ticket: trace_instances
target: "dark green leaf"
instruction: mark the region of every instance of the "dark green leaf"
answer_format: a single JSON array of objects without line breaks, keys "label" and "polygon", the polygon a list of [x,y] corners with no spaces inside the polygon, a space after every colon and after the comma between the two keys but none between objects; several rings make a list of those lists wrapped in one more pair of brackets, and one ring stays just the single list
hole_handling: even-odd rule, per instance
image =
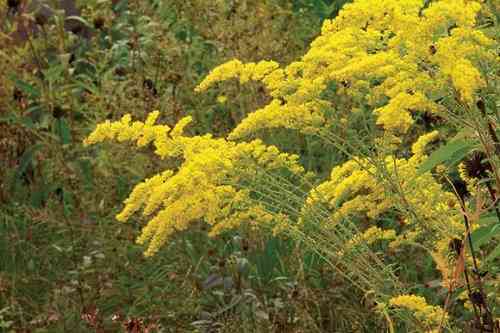
[{"label": "dark green leaf", "polygon": [[485,244],[489,241],[494,237],[500,235],[500,224],[493,224],[482,227],[481,227],[475,230],[471,233],[472,242],[474,247],[479,247]]},{"label": "dark green leaf", "polygon": [[74,207],[74,199],[72,193],[66,190],[63,190],[63,203],[64,213],[66,217],[72,216],[70,215],[72,214]]},{"label": "dark green leaf", "polygon": [[65,119],[61,118],[56,120],[56,127],[57,135],[58,135],[60,139],[62,144],[67,144],[71,143],[71,131]]},{"label": "dark green leaf", "polygon": [[435,167],[440,164],[451,165],[463,159],[471,150],[475,145],[475,143],[469,140],[462,139],[458,139],[450,142],[435,151],[420,165],[417,175],[421,175],[424,173],[429,171]]},{"label": "dark green leaf", "polygon": [[15,81],[15,85],[22,91],[28,95],[29,97],[34,99],[40,97],[40,92],[38,88],[27,82],[20,80],[16,79]]}]

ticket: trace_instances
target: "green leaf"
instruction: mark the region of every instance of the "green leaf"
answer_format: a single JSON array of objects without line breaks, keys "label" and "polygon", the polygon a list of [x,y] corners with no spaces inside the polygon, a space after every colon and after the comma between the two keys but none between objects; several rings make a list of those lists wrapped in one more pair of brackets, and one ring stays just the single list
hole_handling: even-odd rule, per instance
[{"label": "green leaf", "polygon": [[63,190],[63,204],[64,214],[66,217],[70,217],[74,209],[74,198],[70,191]]},{"label": "green leaf", "polygon": [[452,165],[463,159],[471,150],[475,145],[474,141],[462,139],[458,139],[450,142],[435,151],[420,165],[417,175],[421,175],[424,173],[429,171],[435,167],[440,164]]},{"label": "green leaf", "polygon": [[27,82],[17,79],[15,79],[15,85],[22,91],[27,94],[30,98],[34,99],[40,97],[40,92],[38,88]]},{"label": "green leaf", "polygon": [[478,222],[481,225],[487,225],[495,223],[500,223],[500,221],[498,221],[498,218],[495,212],[493,212],[481,217],[480,218]]},{"label": "green leaf", "polygon": [[92,191],[93,187],[93,180],[92,165],[89,159],[82,159],[80,160],[79,160],[78,164],[81,170],[84,181],[84,189],[88,191]]},{"label": "green leaf", "polygon": [[479,247],[485,244],[490,241],[493,237],[500,235],[500,224],[491,224],[493,225],[489,225],[482,227],[481,227],[475,230],[471,233],[472,243],[474,247]]},{"label": "green leaf", "polygon": [[65,119],[63,118],[59,118],[61,119],[56,120],[56,132],[57,134],[60,138],[62,145],[71,143],[71,131]]},{"label": "green leaf", "polygon": [[494,260],[500,256],[500,244],[498,244],[494,250],[487,256],[486,261],[489,262],[493,261]]}]

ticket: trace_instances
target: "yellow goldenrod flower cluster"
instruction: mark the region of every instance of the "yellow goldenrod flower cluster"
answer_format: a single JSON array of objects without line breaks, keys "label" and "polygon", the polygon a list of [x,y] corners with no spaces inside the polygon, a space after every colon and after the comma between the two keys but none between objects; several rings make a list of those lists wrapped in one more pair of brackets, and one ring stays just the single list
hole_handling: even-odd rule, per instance
[{"label": "yellow goldenrod flower cluster", "polygon": [[401,134],[406,133],[413,124],[412,112],[439,112],[443,108],[434,101],[437,97],[449,95],[449,86],[454,87],[458,99],[465,103],[472,103],[477,90],[486,85],[478,67],[480,58],[482,63],[496,61],[493,41],[476,28],[476,17],[481,9],[479,1],[459,0],[446,0],[432,1],[427,8],[423,8],[424,2],[420,0],[359,0],[346,5],[335,19],[325,21],[320,35],[311,44],[310,50],[299,60],[279,69],[278,63],[266,61],[246,64],[233,60],[214,69],[197,87],[197,91],[206,90],[217,82],[237,78],[243,83],[251,80],[263,82],[273,99],[270,104],[256,111],[241,122],[231,134],[231,140],[244,137],[262,128],[285,127],[307,132],[330,121],[324,111],[335,106],[337,100],[323,98],[323,93],[331,84],[336,83],[336,97],[349,96],[355,103],[351,107],[355,109],[364,103],[370,105],[377,117],[377,123],[389,131]]},{"label": "yellow goldenrod flower cluster", "polygon": [[155,153],[162,158],[176,156],[180,153],[178,143],[175,139],[181,135],[185,126],[186,126],[192,121],[191,117],[186,117],[180,120],[178,124],[172,129],[166,125],[156,125],[154,124],[159,116],[159,111],[154,111],[149,114],[145,122],[138,121],[132,122],[131,115],[128,114],[122,117],[121,121],[113,122],[107,120],[103,123],[99,124],[96,128],[84,141],[85,146],[109,140],[115,140],[119,142],[130,141],[135,141],[138,147],[143,147],[153,142],[156,148]]},{"label": "yellow goldenrod flower cluster", "polygon": [[397,308],[402,308],[412,312],[416,319],[423,323],[430,329],[438,327],[442,324],[446,323],[448,316],[446,312],[442,308],[438,306],[428,305],[424,297],[413,295],[400,295],[390,299],[389,302],[390,305]]},{"label": "yellow goldenrod flower cluster", "polygon": [[[464,232],[464,228],[461,219],[458,200],[453,193],[445,191],[429,172],[417,176],[418,167],[427,157],[425,150],[426,145],[438,138],[439,132],[435,131],[421,136],[412,146],[413,157],[407,159],[398,159],[392,156],[386,157],[384,162],[390,180],[377,177],[380,172],[377,166],[364,159],[353,159],[333,169],[329,180],[319,185],[311,191],[304,207],[304,214],[319,204],[325,206],[332,212],[331,217],[326,223],[334,225],[343,221],[347,217],[365,216],[373,221],[390,211],[399,210],[403,216],[414,216],[408,219],[407,217],[400,235],[393,234],[392,230],[384,231],[372,226],[363,234],[356,236],[351,242],[365,241],[369,244],[373,237],[393,240],[390,244],[391,248],[417,241],[422,242],[432,251],[444,280],[450,276],[452,264],[447,261],[449,250],[447,245],[450,239],[454,237],[461,238]],[[433,235],[434,239],[427,239],[429,233]],[[406,209],[410,209],[414,212],[408,215]],[[396,190],[400,193],[389,193]]]},{"label": "yellow goldenrod flower cluster", "polygon": [[258,63],[251,63],[243,64],[241,61],[234,59],[214,69],[196,89],[196,91],[201,91],[205,90],[210,86],[218,82],[236,78],[238,78],[242,84],[252,81],[260,81],[262,80],[273,71],[279,67],[278,63],[271,61],[262,61]]},{"label": "yellow goldenrod flower cluster", "polygon": [[349,251],[357,246],[362,244],[369,245],[373,244],[378,241],[385,240],[392,240],[396,238],[396,231],[392,229],[384,230],[376,226],[372,226],[367,229],[361,233],[355,236],[350,240],[345,245],[343,249],[336,254],[341,257],[344,253],[348,253]]},{"label": "yellow goldenrod flower cluster", "polygon": [[275,146],[266,146],[259,139],[251,142],[236,143],[221,139],[216,139],[208,135],[203,136],[187,137],[182,134],[184,127],[192,120],[188,117],[183,119],[172,129],[165,125],[154,125],[160,113],[152,112],[144,123],[139,121],[131,122],[131,116],[127,115],[117,122],[108,121],[98,126],[85,141],[86,146],[107,140],[128,141],[135,141],[139,147],[152,143],[156,146],[156,154],[163,158],[168,157],[181,157],[183,161],[178,171],[167,170],[144,181],[136,186],[126,200],[124,209],[116,216],[119,221],[126,221],[141,208],[145,217],[151,217],[137,241],[141,244],[149,243],[145,255],[152,256],[175,232],[187,229],[191,222],[202,219],[212,226],[210,235],[214,236],[226,230],[237,227],[243,223],[252,224],[270,223],[275,219],[262,205],[251,198],[252,192],[237,185],[242,181],[254,177],[259,170],[272,171],[284,168],[294,175],[302,174],[304,170],[298,163],[298,156],[281,153]]}]

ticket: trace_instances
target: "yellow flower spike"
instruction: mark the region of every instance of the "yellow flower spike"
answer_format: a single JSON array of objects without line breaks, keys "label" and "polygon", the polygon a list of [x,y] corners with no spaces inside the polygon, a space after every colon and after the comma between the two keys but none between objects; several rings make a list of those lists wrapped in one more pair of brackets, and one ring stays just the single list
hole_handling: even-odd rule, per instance
[{"label": "yellow flower spike", "polygon": [[392,229],[384,230],[375,226],[373,226],[357,235],[349,241],[347,243],[341,252],[338,253],[339,257],[348,251],[348,250],[353,248],[360,244],[370,245],[378,241],[383,240],[392,240],[396,238],[396,231]]},{"label": "yellow flower spike", "polygon": [[[237,190],[227,183],[237,184],[241,180],[254,178],[257,171],[263,169],[269,172],[285,168],[294,174],[301,175],[305,172],[298,162],[298,156],[280,152],[276,146],[267,146],[260,140],[239,143],[214,138],[210,135],[187,137],[183,135],[184,128],[192,121],[191,117],[182,118],[170,132],[168,125],[154,125],[160,113],[154,112],[147,116],[146,122],[132,122],[131,117],[127,115],[117,122],[106,122],[97,126],[96,130],[85,140],[88,145],[106,140],[135,141],[139,147],[152,143],[156,148],[155,153],[162,157],[179,157],[182,161],[178,171],[167,170],[138,184],[124,202],[125,206],[116,217],[119,221],[126,221],[135,213],[142,209],[142,215],[150,219],[142,231],[136,242],[147,246],[145,256],[153,256],[167,240],[178,231],[187,229],[193,221],[203,220],[212,226],[211,235],[215,235],[245,223],[252,226],[272,223],[274,215],[267,212],[265,208],[256,203],[250,198],[251,192],[247,190]],[[265,65],[261,71],[267,72]]]},{"label": "yellow flower spike", "polygon": [[426,146],[430,143],[438,139],[439,137],[439,132],[437,131],[433,131],[431,132],[423,135],[419,137],[417,141],[412,145],[412,151],[413,155],[412,160],[420,160],[426,156],[425,151]]},{"label": "yellow flower spike", "polygon": [[192,122],[192,117],[190,116],[188,116],[183,118],[178,122],[170,133],[170,135],[172,138],[176,138],[181,136],[184,130],[184,128]]},{"label": "yellow flower spike", "polygon": [[[418,166],[426,160],[425,148],[428,144],[439,137],[439,133],[435,131],[423,135],[414,143],[412,148],[413,156],[408,159],[397,159],[391,156],[385,159],[385,166],[387,171],[394,180],[400,182],[399,190],[405,199],[404,203],[400,202],[397,195],[387,194],[390,188],[388,183],[382,181],[374,176],[379,172],[377,167],[361,159],[348,161],[342,165],[336,167],[331,171],[330,179],[311,190],[303,209],[304,215],[317,204],[325,205],[331,212],[330,224],[340,223],[348,217],[366,217],[371,221],[377,219],[387,212],[400,209],[402,204],[411,207],[416,217],[412,219],[407,219],[401,235],[397,235],[391,232],[384,236],[380,230],[373,226],[368,227],[366,235],[360,235],[350,242],[354,243],[363,238],[382,236],[392,240],[389,247],[393,249],[404,244],[419,242],[429,248],[444,279],[448,277],[453,268],[453,263],[440,259],[447,257],[449,252],[447,245],[451,238],[461,238],[465,230],[461,222],[458,201],[453,193],[445,191],[440,183],[429,173],[417,175]],[[431,230],[434,235],[435,239],[431,240],[421,238],[424,230]]]},{"label": "yellow flower spike", "polygon": [[428,327],[434,327],[439,326],[442,322],[446,322],[448,318],[447,314],[441,307],[429,305],[426,301],[424,297],[413,295],[400,295],[390,299],[389,304],[397,308],[402,308],[411,311],[417,319],[423,323]]},{"label": "yellow flower spike", "polygon": [[[387,131],[403,135],[414,125],[413,112],[434,112],[443,107],[433,102],[429,97],[446,94],[451,82],[464,103],[473,103],[476,92],[486,84],[478,69],[479,61],[493,64],[497,61],[494,49],[495,42],[474,26],[482,4],[476,1],[452,0],[432,1],[428,8],[422,9],[422,0],[359,0],[345,5],[334,20],[325,20],[320,35],[311,43],[311,47],[303,57],[283,68],[279,68],[277,63],[267,61],[245,64],[234,59],[214,69],[197,88],[196,92],[206,90],[216,82],[239,78],[242,84],[250,80],[263,82],[273,100],[269,104],[247,116],[230,135],[231,140],[243,138],[260,130],[281,127],[293,129],[309,134],[331,121],[322,111],[329,101],[321,100],[322,93],[333,81],[339,88],[336,93],[339,98],[346,96],[359,102],[352,104],[353,110],[368,102],[377,116],[377,123]],[[450,34],[443,34],[452,26]]]}]

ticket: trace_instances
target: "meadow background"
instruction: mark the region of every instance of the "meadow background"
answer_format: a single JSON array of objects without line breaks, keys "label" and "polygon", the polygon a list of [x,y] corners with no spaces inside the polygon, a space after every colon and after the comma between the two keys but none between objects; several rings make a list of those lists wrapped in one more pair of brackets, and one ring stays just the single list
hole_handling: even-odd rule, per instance
[{"label": "meadow background", "polygon": [[[499,332],[500,305],[499,120],[499,31],[500,5],[497,1],[441,0],[189,0],[124,0],[52,1],[0,0],[0,332]],[[132,214],[144,207],[144,215]]]}]

